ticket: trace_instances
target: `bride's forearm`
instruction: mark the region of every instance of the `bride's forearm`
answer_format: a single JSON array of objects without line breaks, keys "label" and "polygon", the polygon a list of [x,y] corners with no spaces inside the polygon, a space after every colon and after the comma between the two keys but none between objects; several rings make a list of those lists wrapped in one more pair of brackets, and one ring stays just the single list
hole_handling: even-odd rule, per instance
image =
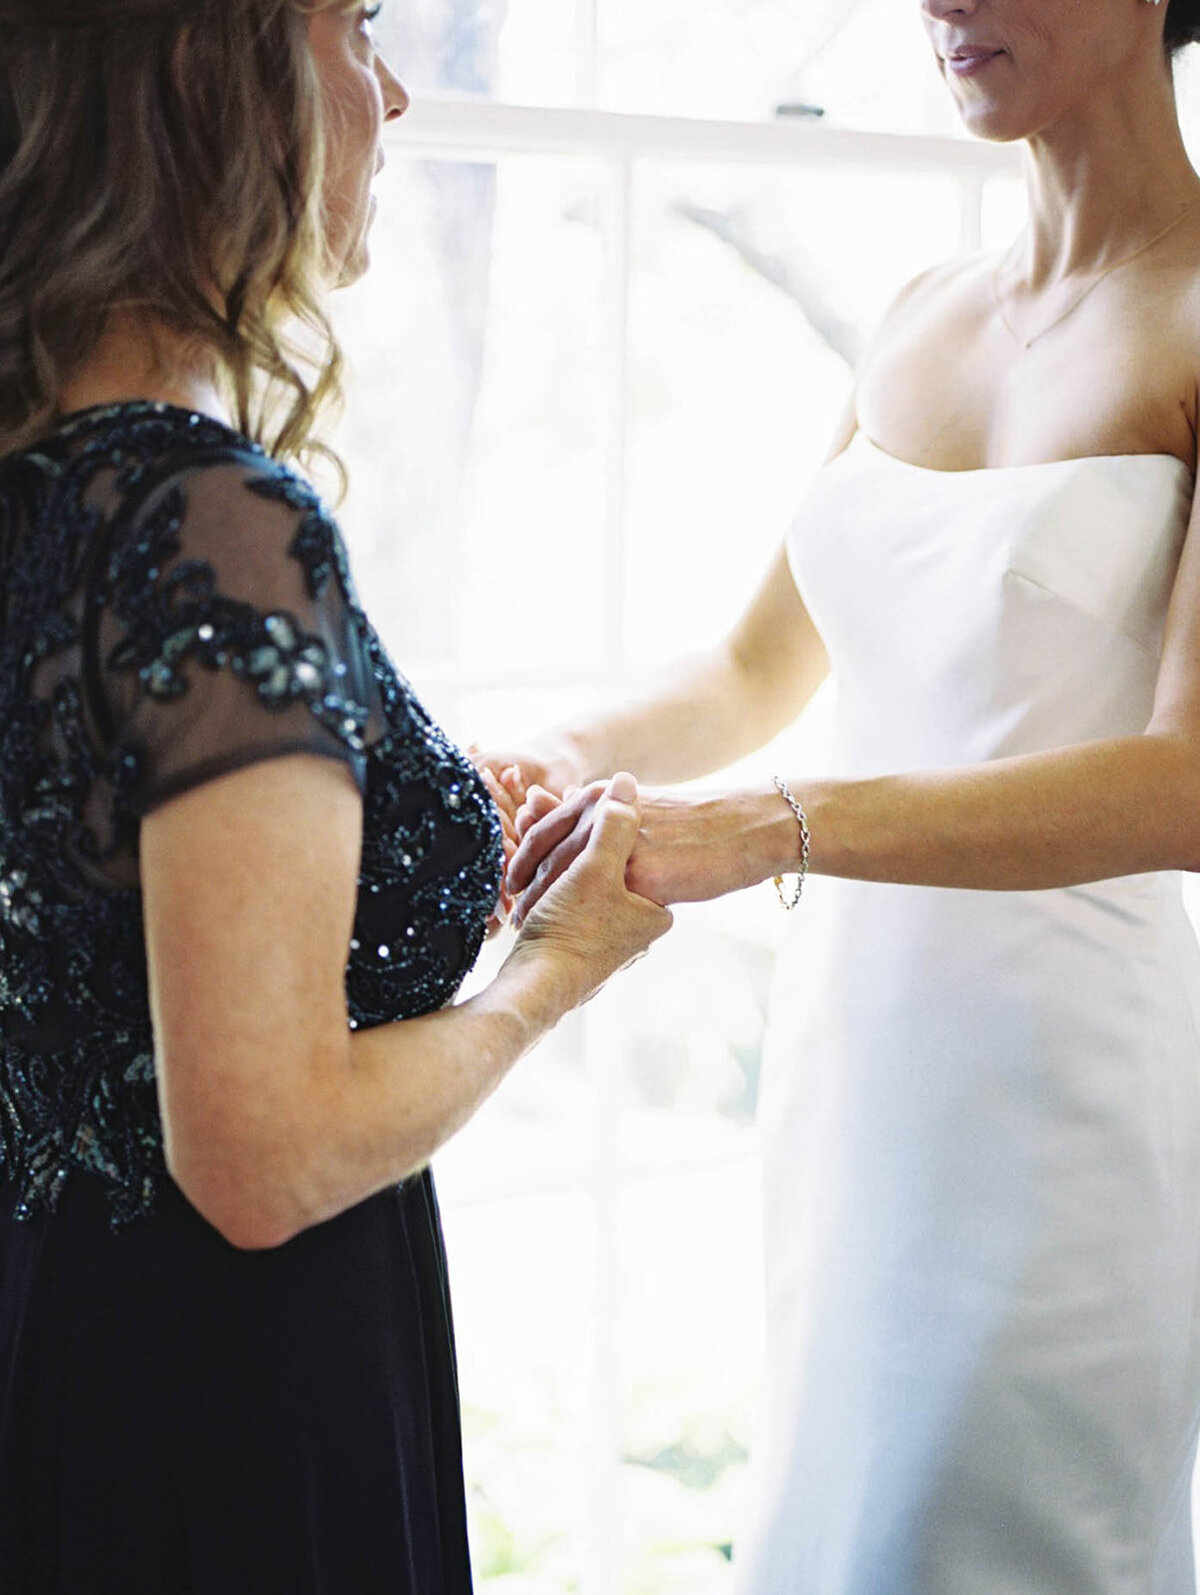
[{"label": "bride's forearm", "polygon": [[785,679],[773,680],[743,662],[728,642],[688,659],[654,683],[646,693],[586,720],[565,726],[549,739],[574,762],[585,782],[605,778],[615,770],[627,769],[644,783],[667,785],[696,779],[725,768],[763,746],[798,716],[827,671],[823,651],[814,650],[806,668]]},{"label": "bride's forearm", "polygon": [[[999,760],[967,769],[914,773],[854,781],[793,781],[790,787],[808,812],[812,872],[859,879],[971,889],[1030,890],[1054,888],[1147,871],[1196,868],[1200,861],[1200,752],[1190,737],[1149,734],[1087,743],[1057,751]],[[741,799],[747,825],[754,825],[753,872],[759,880],[796,866],[798,826],[778,794],[774,820],[762,825],[772,794],[764,789],[750,808]]]},{"label": "bride's forearm", "polygon": [[[881,882],[983,890],[1041,890],[1159,870],[1193,870],[1200,867],[1200,747],[1191,735],[1147,734],[1083,744],[1057,751],[1005,759],[963,769],[919,772],[859,780],[791,780],[790,790],[806,812],[812,873]],[[625,877],[629,890],[663,905],[714,899],[800,868],[802,835],[794,812],[771,782],[754,787],[707,794],[644,792],[640,834]],[[509,868],[509,884],[525,913],[584,846],[598,788],[586,787],[564,804],[539,798],[518,824],[522,841]]]}]

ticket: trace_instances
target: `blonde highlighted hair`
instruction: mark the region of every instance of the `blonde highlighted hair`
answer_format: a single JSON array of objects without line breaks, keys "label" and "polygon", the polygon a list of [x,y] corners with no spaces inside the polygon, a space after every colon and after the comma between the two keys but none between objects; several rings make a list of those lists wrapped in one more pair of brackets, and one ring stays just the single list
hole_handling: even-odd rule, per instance
[{"label": "blonde highlighted hair", "polygon": [[116,312],[168,330],[212,358],[240,429],[282,459],[330,455],[317,436],[321,411],[340,396],[342,357],[320,298],[329,268],[323,202],[324,144],[320,91],[307,42],[307,13],[322,8],[322,0],[0,0],[0,455],[22,448],[56,423],[66,382],[90,355]]}]

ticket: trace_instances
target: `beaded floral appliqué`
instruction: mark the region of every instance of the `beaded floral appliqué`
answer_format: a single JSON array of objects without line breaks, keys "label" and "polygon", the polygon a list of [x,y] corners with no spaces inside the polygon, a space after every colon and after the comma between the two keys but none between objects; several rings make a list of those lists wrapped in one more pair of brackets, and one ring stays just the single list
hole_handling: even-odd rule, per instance
[{"label": "beaded floral appliqu\u00e9", "polygon": [[[180,560],[165,578],[161,573],[180,548],[180,531],[187,514],[186,489],[176,485],[145,524],[136,545],[118,550],[110,564],[109,581],[114,607],[128,626],[127,638],[107,657],[108,668],[117,673],[136,670],[146,694],[164,703],[184,696],[188,689],[187,665],[194,660],[213,673],[225,669],[252,686],[263,709],[282,712],[298,699],[354,753],[363,753],[367,710],[337,690],[338,661],[331,660],[321,640],[302,631],[296,617],[285,612],[260,613],[254,606],[219,592],[213,567],[199,558]],[[310,594],[320,597],[328,583],[328,555],[311,530],[294,536],[288,552],[304,565]],[[265,498],[272,479],[257,475],[244,485]],[[305,520],[326,520],[318,504],[306,510]],[[287,503],[291,506],[303,484],[289,482]],[[327,524],[327,536],[334,538],[335,528]]]},{"label": "beaded floral appliqu\u00e9", "polygon": [[[299,705],[332,735],[362,777],[364,828],[356,917],[346,970],[347,1022],[353,1030],[425,1013],[451,999],[477,955],[498,891],[502,853],[498,815],[469,760],[435,724],[393,665],[357,599],[338,527],[309,485],[221,424],[168,406],[137,403],[95,409],[70,420],[37,450],[0,460],[0,549],[5,560],[4,627],[0,645],[0,1176],[16,1184],[18,1219],[54,1209],[68,1181],[78,1176],[104,1182],[114,1228],[151,1211],[165,1173],[157,1099],[137,864],[138,814],[146,767],[145,749],[120,734],[108,739],[87,666],[89,602],[121,621],[121,638],[101,665],[114,682],[131,682],[164,715],[202,689],[206,673],[229,672],[258,712],[271,715]],[[221,586],[205,558],[186,556],[189,480],[209,463],[240,468],[246,494],[283,506],[296,517],[287,555],[301,565],[308,594],[344,605],[349,655],[342,658],[286,608],[261,610]],[[137,523],[128,510],[167,480],[172,485]],[[103,511],[91,489],[99,477],[115,484]],[[56,679],[48,692],[39,686],[46,666]],[[107,564],[94,568],[99,547],[108,549]]]}]

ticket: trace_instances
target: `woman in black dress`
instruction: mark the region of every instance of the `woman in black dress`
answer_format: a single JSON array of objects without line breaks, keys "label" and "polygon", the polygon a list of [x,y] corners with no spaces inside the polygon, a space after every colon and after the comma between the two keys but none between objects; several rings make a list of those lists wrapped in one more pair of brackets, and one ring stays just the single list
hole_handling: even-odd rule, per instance
[{"label": "woman in black dress", "polygon": [[[0,0],[0,1464],[0,1590],[15,1595],[453,1595],[470,1590],[451,1317],[430,1157],[543,1031],[667,928],[669,915],[625,890],[624,869],[637,829],[637,787],[618,777],[596,845],[532,916],[494,984],[465,1004],[450,1006],[497,906],[505,845],[501,815],[470,763],[429,718],[384,651],[355,594],[337,525],[290,461],[317,447],[314,416],[338,376],[321,294],[362,274],[382,128],[408,101],[374,48],[365,6],[285,0]],[[300,319],[317,360],[305,368],[286,329]]]}]

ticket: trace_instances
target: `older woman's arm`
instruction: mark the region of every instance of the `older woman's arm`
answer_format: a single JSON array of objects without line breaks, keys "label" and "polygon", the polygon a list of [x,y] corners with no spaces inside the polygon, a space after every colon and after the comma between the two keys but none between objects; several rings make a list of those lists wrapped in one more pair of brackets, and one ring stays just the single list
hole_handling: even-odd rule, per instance
[{"label": "older woman's arm", "polygon": [[273,759],[210,781],[163,804],[143,820],[140,849],[156,1066],[168,1169],[190,1202],[232,1243],[243,1248],[272,1247],[420,1169],[545,1031],[665,930],[670,916],[627,893],[621,881],[637,827],[636,799],[606,803],[599,843],[520,940],[491,986],[459,1006],[357,1033],[349,1031],[344,983],[362,839],[362,802],[349,772],[326,758],[302,754]]}]

